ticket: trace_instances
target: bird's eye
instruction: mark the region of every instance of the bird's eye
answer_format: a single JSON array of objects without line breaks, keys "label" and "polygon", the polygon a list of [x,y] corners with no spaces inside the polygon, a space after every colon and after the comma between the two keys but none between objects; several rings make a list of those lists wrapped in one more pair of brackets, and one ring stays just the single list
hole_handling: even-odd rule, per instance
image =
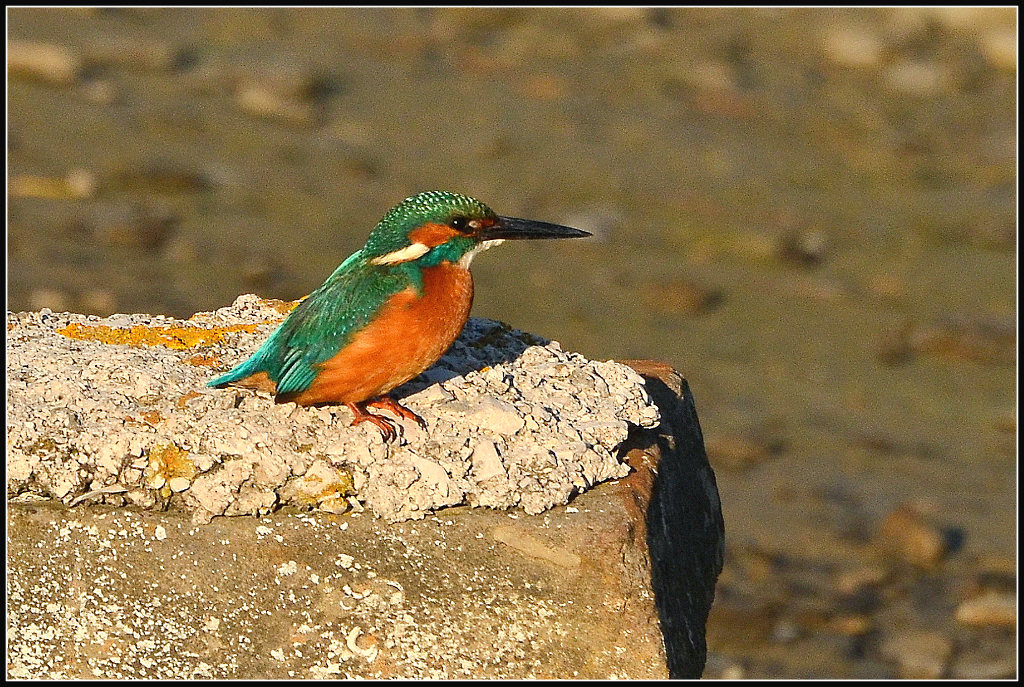
[{"label": "bird's eye", "polygon": [[458,231],[462,232],[466,231],[466,228],[468,224],[467,218],[460,216],[453,218],[450,222],[450,226]]}]

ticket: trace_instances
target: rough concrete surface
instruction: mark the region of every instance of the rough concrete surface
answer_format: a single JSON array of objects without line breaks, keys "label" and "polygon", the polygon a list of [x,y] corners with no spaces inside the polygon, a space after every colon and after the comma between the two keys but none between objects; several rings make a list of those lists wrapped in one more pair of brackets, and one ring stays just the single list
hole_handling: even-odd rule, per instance
[{"label": "rough concrete surface", "polygon": [[207,525],[193,525],[183,513],[128,510],[99,505],[69,510],[65,506],[12,504],[9,514],[8,676],[12,678],[267,678],[666,677],[666,662],[648,580],[623,565],[623,555],[637,553],[627,536],[624,502],[610,485],[538,516],[486,509],[454,508],[420,521],[387,522],[366,512],[342,514],[279,512],[264,517],[217,518]]},{"label": "rough concrete surface", "polygon": [[396,393],[428,422],[427,432],[406,421],[401,439],[388,445],[369,423],[350,428],[351,413],[343,407],[302,408],[291,403],[276,404],[268,394],[239,389],[211,389],[204,386],[213,375],[247,357],[278,323],[288,305],[243,295],[230,307],[180,320],[148,315],[118,315],[102,318],[44,311],[8,315],[8,496],[31,493],[73,504],[86,500],[161,509],[169,503],[190,510],[196,523],[218,515],[265,514],[283,503],[341,513],[358,501],[388,520],[419,518],[441,507],[465,504],[539,513],[600,482],[625,476],[629,469],[614,454],[632,426],[653,427],[660,419],[638,373],[615,362],[596,362],[494,321],[471,319],[459,340],[439,363]]},{"label": "rough concrete surface", "polygon": [[[686,383],[667,365],[594,363],[496,323],[474,320],[441,365],[407,387],[405,400],[446,436],[430,439],[416,429],[397,445],[385,446],[375,433],[351,427],[339,409],[282,409],[257,392],[204,389],[212,365],[228,365],[257,343],[270,325],[234,333],[239,322],[279,318],[282,305],[243,296],[230,309],[200,314],[186,322],[137,315],[98,319],[47,312],[9,315],[8,579],[8,677],[15,678],[596,678],[699,677],[705,662],[704,628],[722,560],[721,510]],[[377,500],[364,489],[384,471],[375,462],[428,461],[453,440],[474,447],[457,482],[449,462],[435,463],[475,504],[505,507],[394,508],[400,498]],[[492,464],[509,478],[530,441],[551,450],[554,477],[521,476],[499,504],[479,502],[480,442],[493,446]],[[224,489],[229,507],[207,510],[188,496],[202,477],[234,464],[246,465],[242,488]],[[197,408],[216,416],[220,426],[251,426],[257,430],[229,430],[236,443],[248,439],[254,459],[211,451],[217,432]],[[313,486],[294,487],[317,470],[352,471],[351,491],[316,476],[328,498],[312,499]],[[320,447],[327,433],[346,450],[361,444],[370,457],[363,469]],[[589,443],[579,463],[569,468],[557,449],[570,429],[574,440]],[[305,465],[306,473],[270,472],[259,464],[275,457],[269,445],[286,455],[285,466]],[[32,363],[47,355],[68,358],[60,374]],[[232,336],[249,337],[223,361],[220,335],[233,347]],[[557,480],[565,473],[587,476],[570,490]],[[98,448],[112,444],[125,454],[119,464]],[[680,477],[686,482],[687,505],[676,503]],[[297,430],[315,447],[295,450]],[[595,485],[598,468],[618,479]],[[259,517],[212,518],[218,513]],[[270,432],[274,418],[285,434]],[[152,500],[129,495],[153,491]]]}]

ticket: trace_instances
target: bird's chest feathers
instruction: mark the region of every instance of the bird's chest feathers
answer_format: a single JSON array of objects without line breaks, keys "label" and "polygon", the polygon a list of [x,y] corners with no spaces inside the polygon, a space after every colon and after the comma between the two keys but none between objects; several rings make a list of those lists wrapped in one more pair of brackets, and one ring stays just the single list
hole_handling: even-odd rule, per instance
[{"label": "bird's chest feathers", "polygon": [[383,304],[374,320],[361,330],[332,358],[319,365],[320,371],[312,385],[294,400],[307,404],[325,402],[358,402],[387,392],[414,377],[434,363],[450,346],[459,335],[469,315],[473,296],[473,282],[469,271],[453,263],[446,262],[436,266],[423,268],[410,286],[393,296]]},{"label": "bird's chest feathers", "polygon": [[417,277],[411,286],[395,295],[383,306],[378,320],[389,323],[396,336],[405,337],[416,331],[428,338],[438,337],[451,343],[461,330],[469,313],[473,297],[473,282],[470,272],[462,266],[448,262],[444,262],[439,265],[418,269]]}]

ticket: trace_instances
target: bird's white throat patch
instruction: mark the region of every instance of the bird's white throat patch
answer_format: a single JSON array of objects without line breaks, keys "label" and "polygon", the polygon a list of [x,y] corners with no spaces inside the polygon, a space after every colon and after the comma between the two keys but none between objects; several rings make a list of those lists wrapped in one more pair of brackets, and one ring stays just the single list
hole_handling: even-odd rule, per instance
[{"label": "bird's white throat patch", "polygon": [[504,239],[485,240],[478,244],[464,254],[459,260],[457,264],[464,269],[468,269],[474,256],[478,253],[500,244],[504,242]]},{"label": "bird's white throat patch", "polygon": [[414,243],[396,251],[378,257],[371,260],[371,264],[382,265],[386,265],[402,263],[417,259],[431,250],[430,246],[420,243]]},{"label": "bird's white throat patch", "polygon": [[[392,265],[407,262],[418,259],[430,251],[431,247],[421,243],[413,243],[408,246],[384,255],[374,258],[370,262],[376,265]],[[468,269],[473,258],[477,253],[504,242],[504,239],[495,239],[481,242],[468,251],[459,259],[457,264],[464,269]]]}]

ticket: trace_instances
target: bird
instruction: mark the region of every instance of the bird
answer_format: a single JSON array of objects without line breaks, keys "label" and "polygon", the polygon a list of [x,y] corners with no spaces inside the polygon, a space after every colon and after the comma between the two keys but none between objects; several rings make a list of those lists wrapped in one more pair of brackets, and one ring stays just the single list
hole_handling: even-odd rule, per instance
[{"label": "bird", "polygon": [[277,402],[294,402],[300,405],[344,404],[354,415],[353,426],[370,421],[388,443],[398,435],[394,422],[367,409],[381,409],[426,428],[425,420],[387,395],[434,364],[456,340],[468,318],[475,290],[469,264],[478,253],[508,240],[582,238],[590,232],[547,222],[500,216],[476,198],[448,191],[425,191],[409,197],[390,209],[372,230],[364,246],[344,260],[326,280],[297,305],[250,358],[206,384],[211,387],[234,385],[271,391]]}]

